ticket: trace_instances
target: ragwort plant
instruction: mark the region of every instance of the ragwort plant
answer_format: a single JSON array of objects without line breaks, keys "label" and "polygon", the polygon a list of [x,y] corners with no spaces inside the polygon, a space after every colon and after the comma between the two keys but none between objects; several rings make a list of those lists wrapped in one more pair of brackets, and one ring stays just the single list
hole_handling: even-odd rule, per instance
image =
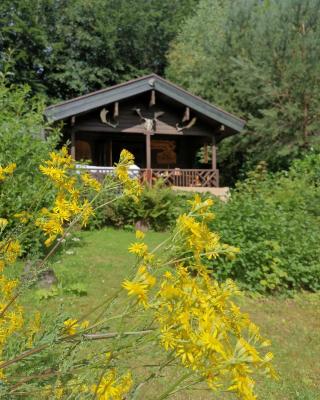
[{"label": "ragwort plant", "polygon": [[[133,156],[126,150],[122,151],[114,176],[101,183],[75,169],[75,164],[65,147],[59,152],[50,153],[50,159],[41,164],[40,169],[54,187],[56,195],[51,208],[27,210],[21,214],[21,231],[6,231],[7,219],[0,219],[0,265],[1,269],[0,286],[1,295],[0,326],[0,394],[3,398],[50,399],[90,399],[113,400],[147,398],[162,400],[181,390],[208,388],[214,393],[223,392],[233,393],[236,398],[250,400],[257,398],[254,392],[254,374],[259,371],[276,379],[276,374],[271,364],[272,354],[263,350],[270,345],[270,341],[262,337],[257,326],[241,311],[234,301],[240,292],[230,279],[220,285],[208,272],[205,261],[221,257],[234,258],[239,249],[221,243],[218,235],[210,231],[207,224],[213,217],[210,211],[211,200],[202,201],[197,195],[190,203],[190,211],[180,216],[172,233],[165,241],[150,251],[144,241],[144,232],[136,231],[137,240],[129,247],[129,251],[137,256],[130,275],[118,290],[85,315],[66,317],[63,312],[51,317],[50,323],[46,323],[42,315],[35,310],[32,316],[26,317],[19,300],[48,266],[48,261],[62,243],[63,238],[75,228],[86,225],[90,217],[94,214],[96,201],[105,190],[111,193],[109,203],[125,195],[129,201],[139,201],[141,190],[139,180],[129,178],[128,168],[133,162]],[[20,255],[24,222],[32,220],[35,227],[43,232],[48,254],[41,260],[35,260],[28,276],[20,281],[7,278],[6,272]],[[153,394],[151,383],[165,378],[170,374],[170,384],[161,392]],[[0,180],[11,179],[15,166],[0,167]],[[150,364],[141,358],[142,353],[151,355]],[[178,375],[171,379],[172,371]],[[99,347],[92,346],[99,340]],[[128,296],[122,296],[126,290]]]}]

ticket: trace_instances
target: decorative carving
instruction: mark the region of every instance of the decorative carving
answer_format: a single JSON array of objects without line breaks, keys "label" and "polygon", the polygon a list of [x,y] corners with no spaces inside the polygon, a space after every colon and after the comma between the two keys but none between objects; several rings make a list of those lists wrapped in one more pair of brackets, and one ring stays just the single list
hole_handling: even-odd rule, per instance
[{"label": "decorative carving", "polygon": [[156,125],[157,121],[160,116],[164,115],[164,113],[165,112],[161,111],[154,112],[154,114],[153,118],[147,118],[142,115],[141,110],[140,108],[136,108],[135,110],[138,115],[143,122],[144,120],[144,127],[147,132],[152,132],[153,134],[156,130]]},{"label": "decorative carving", "polygon": [[107,114],[110,112],[105,108],[103,108],[100,112],[100,116],[101,122],[113,128],[115,128],[119,125],[119,121],[116,119],[118,116],[118,105],[116,105],[117,103],[115,105],[114,115],[115,119],[114,123],[109,119],[108,121],[107,118]]},{"label": "decorative carving", "polygon": [[157,163],[161,165],[168,164],[176,164],[177,159],[175,149],[176,145],[174,141],[160,140],[156,140],[151,142],[151,146],[152,150],[159,150],[156,155],[157,159]]},{"label": "decorative carving", "polygon": [[183,130],[191,128],[196,122],[197,118],[195,117],[193,117],[190,121],[190,108],[188,107],[186,107],[184,114],[182,118],[181,124],[179,123],[176,124],[176,128],[178,133],[182,133],[183,131]]},{"label": "decorative carving", "polygon": [[197,119],[198,118],[194,117],[186,124],[185,125],[183,122],[181,126],[178,122],[176,125],[177,132],[180,133],[187,129],[191,128],[196,123]]}]

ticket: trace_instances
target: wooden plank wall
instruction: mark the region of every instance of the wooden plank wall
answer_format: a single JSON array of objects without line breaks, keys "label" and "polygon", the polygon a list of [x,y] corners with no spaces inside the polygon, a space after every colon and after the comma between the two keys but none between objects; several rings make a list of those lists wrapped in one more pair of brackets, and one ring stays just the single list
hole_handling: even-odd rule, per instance
[{"label": "wooden plank wall", "polygon": [[[173,108],[162,102],[156,103],[156,105],[150,108],[144,104],[141,100],[130,100],[119,103],[119,123],[116,128],[103,124],[100,119],[100,109],[96,111],[77,117],[75,129],[82,131],[89,131],[94,130],[98,132],[115,132],[138,133],[144,133],[145,131],[144,123],[133,109],[140,108],[142,116],[148,118],[153,118],[155,113],[163,111],[164,113],[156,122],[156,134],[175,135],[184,135],[211,137],[212,135],[212,128],[205,126],[201,121],[197,120],[194,126],[179,133],[175,125],[181,123],[184,110],[182,109],[178,110]],[[105,108],[110,111],[108,112],[107,117],[113,113],[113,105]],[[194,116],[191,111],[191,119]]]}]

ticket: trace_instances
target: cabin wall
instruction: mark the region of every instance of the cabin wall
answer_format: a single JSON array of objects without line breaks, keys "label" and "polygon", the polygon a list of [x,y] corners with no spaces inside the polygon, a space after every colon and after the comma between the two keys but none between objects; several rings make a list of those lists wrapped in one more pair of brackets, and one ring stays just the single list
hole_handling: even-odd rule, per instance
[{"label": "cabin wall", "polygon": [[[108,125],[102,122],[100,116],[101,109],[77,116],[73,122],[72,127],[66,124],[65,133],[65,140],[71,139],[71,131],[74,131],[75,147],[75,160],[91,160],[92,165],[103,166],[110,166],[118,161],[121,149],[125,148],[134,154],[137,165],[141,168],[146,168],[146,122],[135,112],[138,107],[143,118],[153,119],[156,115],[163,114],[156,118],[153,127],[154,132],[151,136],[151,168],[196,168],[196,153],[203,143],[211,143],[213,134],[212,128],[197,119],[193,125],[186,129],[181,129],[182,121],[185,111],[185,107],[174,107],[156,98],[156,105],[149,107],[149,97],[143,96],[138,96],[134,98],[120,102],[118,106],[119,117],[113,119],[114,105],[106,106]],[[191,111],[190,120],[195,117]]]}]

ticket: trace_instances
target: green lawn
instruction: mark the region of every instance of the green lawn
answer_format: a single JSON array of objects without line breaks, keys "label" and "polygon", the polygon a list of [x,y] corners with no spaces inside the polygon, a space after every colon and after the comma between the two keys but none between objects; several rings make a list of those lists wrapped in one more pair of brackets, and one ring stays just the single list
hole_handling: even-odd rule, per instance
[{"label": "green lawn", "polygon": [[[320,398],[320,295],[311,294],[298,296],[293,299],[267,298],[253,298],[246,297],[241,300],[241,305],[261,328],[263,335],[271,339],[273,343],[272,350],[275,355],[275,365],[281,376],[280,382],[261,380],[257,385],[259,398],[269,400],[291,400],[295,399],[304,400],[315,400]],[[57,297],[47,300],[43,300],[39,303],[41,308],[54,312],[62,303],[67,312],[74,317],[79,316],[99,303],[119,288],[121,281],[128,275],[135,257],[127,253],[127,247],[134,239],[134,234],[130,232],[106,229],[99,231],[80,233],[80,241],[67,249],[56,259],[53,265],[62,287],[69,287],[77,283],[85,285],[87,292],[87,296],[66,295],[60,293]],[[177,394],[174,399],[209,399],[214,398],[208,391]],[[147,242],[152,246],[166,238],[166,233],[159,233],[149,232],[147,236]],[[27,301],[27,305],[34,307],[35,290],[32,290]]]}]

